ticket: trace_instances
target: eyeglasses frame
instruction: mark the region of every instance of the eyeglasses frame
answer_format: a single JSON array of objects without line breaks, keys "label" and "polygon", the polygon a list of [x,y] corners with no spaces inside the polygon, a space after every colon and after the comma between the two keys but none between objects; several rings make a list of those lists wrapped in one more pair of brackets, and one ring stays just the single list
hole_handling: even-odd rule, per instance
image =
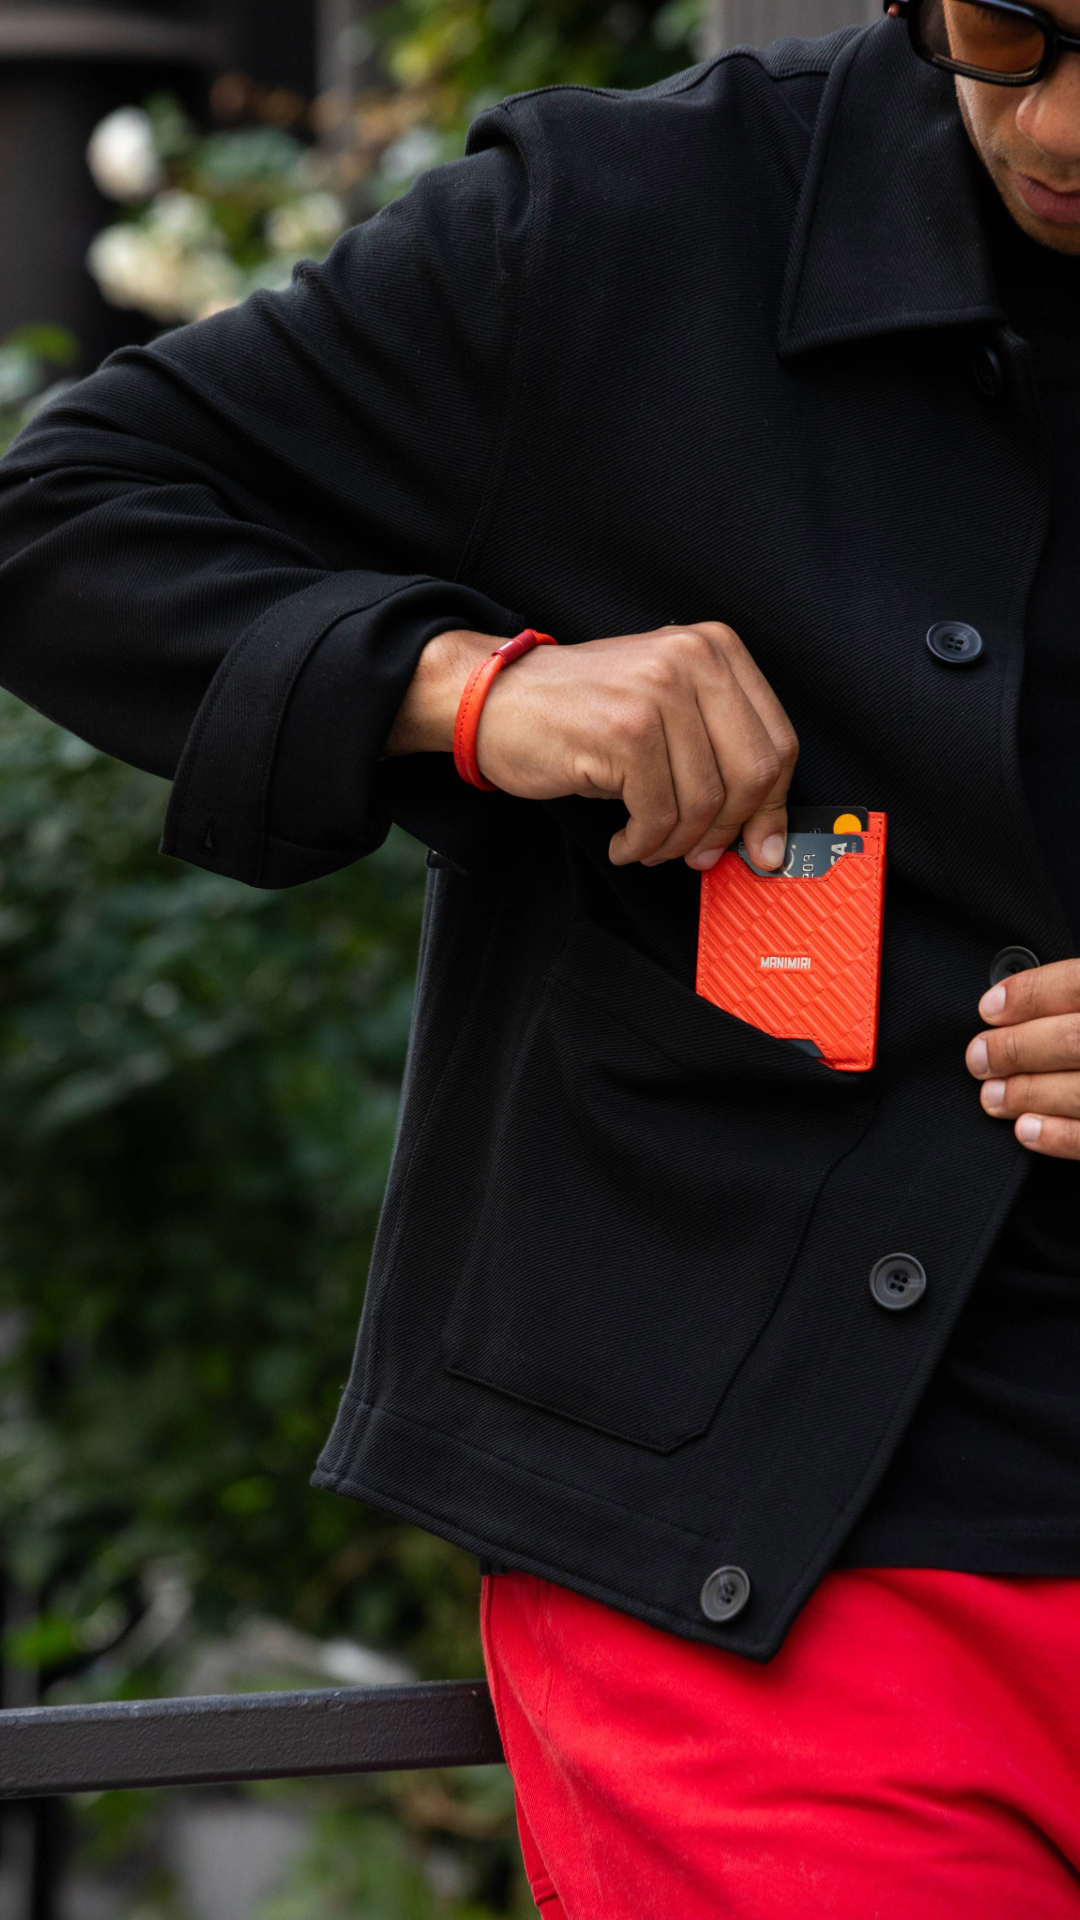
[{"label": "eyeglasses frame", "polygon": [[1045,36],[1045,53],[1038,67],[1017,75],[1003,75],[936,56],[927,51],[919,37],[919,20],[924,0],[884,0],[884,12],[907,23],[910,43],[917,56],[932,67],[985,83],[1015,88],[1030,86],[1045,78],[1066,51],[1080,53],[1080,34],[1066,33],[1046,10],[1023,0],[971,0],[993,12],[1022,19],[1039,27]]}]

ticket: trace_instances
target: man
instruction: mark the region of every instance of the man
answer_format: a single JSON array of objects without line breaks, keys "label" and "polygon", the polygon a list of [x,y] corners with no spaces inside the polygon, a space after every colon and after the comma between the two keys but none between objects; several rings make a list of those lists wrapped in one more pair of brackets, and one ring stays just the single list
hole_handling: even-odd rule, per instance
[{"label": "man", "polygon": [[[637,96],[554,88],[483,115],[466,160],[431,174],[293,287],[117,358],[32,427],[5,461],[0,509],[5,683],[101,747],[175,778],[165,849],[257,885],[285,886],[346,865],[401,822],[434,850],[416,1017],[400,1132],[354,1370],[317,1482],[407,1516],[483,1557],[488,1666],[516,1784],[533,1891],[549,1918],[738,1915],[1080,1914],[1080,1692],[1080,1214],[1080,820],[1077,816],[1080,215],[1080,7],[905,0],[876,29],[734,53]],[[693,993],[699,877],[743,831],[759,865],[782,859],[788,791],[802,803],[880,808],[891,824],[878,1065],[847,1075],[723,1013]],[[461,703],[479,663],[526,625],[564,644],[538,645]],[[905,1278],[899,1299],[880,1288],[881,1261]]]}]

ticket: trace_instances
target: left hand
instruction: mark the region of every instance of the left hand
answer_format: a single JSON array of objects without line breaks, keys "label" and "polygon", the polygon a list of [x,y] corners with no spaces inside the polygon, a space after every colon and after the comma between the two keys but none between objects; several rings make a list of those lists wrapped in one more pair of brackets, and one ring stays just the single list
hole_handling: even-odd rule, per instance
[{"label": "left hand", "polygon": [[1073,959],[1019,973],[987,991],[978,1007],[988,1029],[971,1041],[966,1054],[967,1068],[981,1084],[982,1109],[994,1117],[1014,1120],[1017,1139],[1031,1151],[1058,1158],[1080,1160],[1080,960]]}]

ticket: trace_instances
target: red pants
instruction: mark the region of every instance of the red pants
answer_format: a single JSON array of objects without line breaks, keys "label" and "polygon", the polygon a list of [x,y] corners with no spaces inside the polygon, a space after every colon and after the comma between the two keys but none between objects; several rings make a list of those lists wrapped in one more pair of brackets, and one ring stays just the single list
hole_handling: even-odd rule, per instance
[{"label": "red pants", "polygon": [[764,1667],[669,1635],[525,1574],[502,1575],[484,1583],[484,1650],[502,1734],[517,1790],[522,1844],[535,1900],[547,1920],[942,1920],[1080,1920],[1080,1580],[991,1578],[943,1571],[867,1570],[832,1573],[809,1603],[776,1659]]}]

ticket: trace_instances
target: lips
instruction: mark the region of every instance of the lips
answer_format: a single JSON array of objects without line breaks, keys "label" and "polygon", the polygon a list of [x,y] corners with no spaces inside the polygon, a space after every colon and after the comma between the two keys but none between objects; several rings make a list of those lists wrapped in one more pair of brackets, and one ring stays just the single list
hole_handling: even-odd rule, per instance
[{"label": "lips", "polygon": [[1015,176],[1018,189],[1027,206],[1038,218],[1058,224],[1080,226],[1080,189],[1064,192],[1049,187],[1043,183],[1018,172]]}]

